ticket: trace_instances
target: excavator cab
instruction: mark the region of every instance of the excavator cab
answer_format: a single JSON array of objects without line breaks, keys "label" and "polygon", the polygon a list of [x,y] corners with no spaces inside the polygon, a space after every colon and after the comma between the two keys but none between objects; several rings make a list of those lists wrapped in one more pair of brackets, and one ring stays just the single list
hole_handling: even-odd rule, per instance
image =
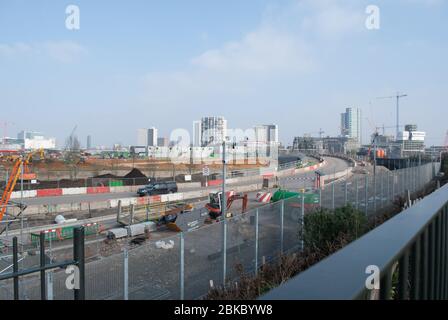
[{"label": "excavator cab", "polygon": [[[206,221],[206,223],[210,223],[212,221],[216,221],[222,214],[222,192],[215,193],[209,193],[209,202],[205,206],[208,211],[209,217]],[[246,212],[247,208],[248,197],[247,194],[236,193],[232,191],[226,192],[226,211],[229,210],[234,200],[242,200],[242,213]]]}]

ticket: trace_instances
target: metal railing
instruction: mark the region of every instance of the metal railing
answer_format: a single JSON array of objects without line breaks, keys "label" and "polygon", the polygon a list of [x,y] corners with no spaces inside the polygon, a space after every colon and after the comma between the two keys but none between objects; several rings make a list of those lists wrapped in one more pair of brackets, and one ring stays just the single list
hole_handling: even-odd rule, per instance
[{"label": "metal railing", "polygon": [[45,249],[45,232],[40,233],[39,266],[21,269],[19,267],[19,246],[17,237],[13,237],[12,246],[13,251],[12,258],[12,272],[4,274],[0,274],[0,282],[6,281],[9,279],[13,279],[13,300],[19,300],[19,282],[20,278],[37,273],[40,273],[40,300],[47,300],[48,296],[47,287],[47,275],[46,271],[73,266],[77,267],[77,271],[74,271],[74,285],[73,294],[75,300],[85,300],[85,258],[84,227],[78,227],[74,229],[73,246],[73,259],[60,262],[53,262],[47,263],[47,259]]},{"label": "metal railing", "polygon": [[[448,263],[447,259],[448,241],[448,184],[414,205],[336,253],[277,288],[264,295],[261,299],[388,299],[392,297],[396,299],[448,299]],[[370,287],[370,270],[378,270],[378,286]]]}]

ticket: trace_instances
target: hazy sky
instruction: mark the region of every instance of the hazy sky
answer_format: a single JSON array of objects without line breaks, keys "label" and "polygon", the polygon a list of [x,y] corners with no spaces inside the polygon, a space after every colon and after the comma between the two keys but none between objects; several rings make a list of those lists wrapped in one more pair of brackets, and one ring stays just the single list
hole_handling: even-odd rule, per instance
[{"label": "hazy sky", "polygon": [[[22,129],[41,131],[50,136],[55,136],[60,146],[76,124],[78,135],[84,145],[86,135],[91,133],[95,144],[108,145],[113,143],[136,144],[137,128],[155,126],[167,137],[174,128],[192,129],[192,121],[207,115],[224,115],[230,128],[247,129],[256,124],[275,123],[279,125],[281,141],[291,145],[293,136],[319,132],[322,127],[329,136],[339,134],[340,114],[346,107],[357,106],[363,109],[364,137],[376,126],[393,126],[395,122],[395,102],[391,100],[377,100],[376,97],[391,95],[400,90],[410,96],[402,100],[402,124],[415,123],[428,133],[427,145],[442,144],[447,129],[448,109],[446,104],[448,92],[448,0],[434,0],[334,1],[314,0],[295,1],[265,0],[201,0],[103,1],[97,0],[41,1],[0,0],[0,123],[8,122],[8,135],[13,136]],[[380,30],[369,30],[365,27],[366,7],[371,4],[379,6],[381,17]],[[66,8],[70,3],[80,7],[80,30],[70,31],[65,26]]]}]

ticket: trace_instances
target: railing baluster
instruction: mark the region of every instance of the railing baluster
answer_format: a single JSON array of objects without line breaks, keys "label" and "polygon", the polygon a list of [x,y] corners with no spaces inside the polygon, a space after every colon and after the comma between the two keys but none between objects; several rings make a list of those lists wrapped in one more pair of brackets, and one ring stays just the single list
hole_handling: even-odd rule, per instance
[{"label": "railing baluster", "polygon": [[436,233],[436,223],[435,218],[431,223],[428,228],[429,230],[429,248],[428,255],[429,253],[428,261],[429,283],[428,294],[427,298],[431,300],[434,299],[435,295],[436,267],[436,261],[435,257],[436,253],[435,239]]},{"label": "railing baluster", "polygon": [[435,285],[436,293],[434,298],[436,299],[440,299],[441,295],[440,291],[441,287],[441,267],[442,269],[441,263],[442,259],[441,246],[442,239],[441,234],[441,213],[439,213],[436,222],[436,231],[437,235],[436,238],[436,281]]},{"label": "railing baluster", "polygon": [[380,287],[380,300],[388,300],[391,298],[392,282],[392,271],[390,267],[387,271],[386,269],[384,276],[381,278]]},{"label": "railing baluster", "polygon": [[408,299],[408,285],[409,263],[409,252],[407,249],[399,261],[399,281],[398,292],[398,296],[400,300],[404,300]]},{"label": "railing baluster", "polygon": [[429,246],[428,242],[429,238],[428,233],[428,227],[426,227],[423,233],[422,238],[423,236],[421,247],[421,264],[422,276],[422,280],[420,288],[420,299],[424,300],[428,299],[428,260],[429,256],[428,252]]},{"label": "railing baluster", "polygon": [[421,242],[421,236],[419,236],[415,242],[413,247],[412,250],[412,272],[411,279],[412,283],[411,290],[411,299],[414,300],[418,300],[420,296],[419,294],[420,292],[420,274],[421,254],[420,256],[421,250],[420,246]]},{"label": "railing baluster", "polygon": [[448,248],[448,216],[447,207],[445,206],[442,210],[443,218],[444,216],[443,223],[443,250],[442,248],[443,256],[443,267],[442,271],[443,275],[443,293],[442,298],[447,300],[448,296],[448,276],[447,272],[448,264],[448,256],[447,252]]}]

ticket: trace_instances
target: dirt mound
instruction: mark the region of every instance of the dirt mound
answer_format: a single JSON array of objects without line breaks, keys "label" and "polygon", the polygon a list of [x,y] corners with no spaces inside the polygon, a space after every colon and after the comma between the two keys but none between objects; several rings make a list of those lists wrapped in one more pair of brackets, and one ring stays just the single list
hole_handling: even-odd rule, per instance
[{"label": "dirt mound", "polygon": [[101,178],[114,179],[121,178],[121,177],[111,174],[105,174],[101,175],[98,175],[91,178]]},{"label": "dirt mound", "polygon": [[147,179],[147,176],[142,173],[139,169],[134,168],[127,174],[122,178],[143,178]]}]

